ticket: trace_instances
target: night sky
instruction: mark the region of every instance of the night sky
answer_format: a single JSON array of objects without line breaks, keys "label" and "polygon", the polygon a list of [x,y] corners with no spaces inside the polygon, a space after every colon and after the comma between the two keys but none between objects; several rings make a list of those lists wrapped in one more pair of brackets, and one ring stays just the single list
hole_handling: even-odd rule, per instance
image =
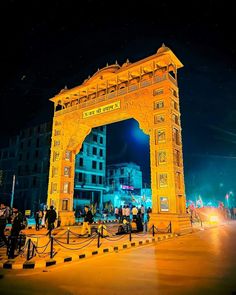
[{"label": "night sky", "polygon": [[[4,145],[8,137],[14,135],[22,128],[50,120],[53,115],[53,104],[48,100],[66,86],[71,88],[81,84],[89,75],[93,75],[99,68],[105,67],[107,62],[112,65],[116,59],[121,66],[128,59],[134,62],[153,54],[164,43],[174,52],[184,65],[178,74],[183,142],[184,146],[184,161],[187,198],[193,198],[200,194],[205,198],[222,199],[228,191],[236,192],[236,98],[235,94],[236,76],[236,37],[233,27],[234,12],[233,1],[223,1],[219,4],[214,1],[190,1],[189,6],[184,5],[182,1],[176,1],[170,5],[168,1],[147,1],[140,4],[136,1],[53,1],[1,1],[1,79],[0,96],[1,100],[0,127],[0,144]],[[144,182],[149,183],[149,152],[148,139],[138,129],[138,125],[133,119],[115,124],[109,125],[107,142],[108,150],[108,162],[133,161],[141,165],[144,176]]]}]

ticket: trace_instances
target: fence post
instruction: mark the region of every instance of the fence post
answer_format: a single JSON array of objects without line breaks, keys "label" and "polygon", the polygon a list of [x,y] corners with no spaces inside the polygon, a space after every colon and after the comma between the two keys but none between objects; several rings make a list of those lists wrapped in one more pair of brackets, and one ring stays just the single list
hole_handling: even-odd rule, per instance
[{"label": "fence post", "polygon": [[67,244],[69,244],[69,235],[70,231],[68,227],[67,234]]},{"label": "fence post", "polygon": [[170,220],[169,227],[169,232],[172,233],[172,224]]},{"label": "fence post", "polygon": [[97,244],[97,248],[101,247],[100,246],[100,232],[98,230],[98,237]]},{"label": "fence post", "polygon": [[154,225],[153,223],[152,230],[152,232],[153,238],[155,234]]},{"label": "fence post", "polygon": [[28,240],[27,254],[27,261],[30,260],[30,251],[31,239]]},{"label": "fence post", "polygon": [[32,257],[34,257],[35,245],[33,243],[32,252]]},{"label": "fence post", "polygon": [[50,240],[51,240],[50,249],[50,257],[52,260],[53,256],[53,237],[51,237]]},{"label": "fence post", "polygon": [[18,249],[19,253],[21,251],[21,247],[22,235],[20,233],[19,238],[19,242]]},{"label": "fence post", "polygon": [[103,226],[102,224],[101,231],[101,236],[103,239]]}]

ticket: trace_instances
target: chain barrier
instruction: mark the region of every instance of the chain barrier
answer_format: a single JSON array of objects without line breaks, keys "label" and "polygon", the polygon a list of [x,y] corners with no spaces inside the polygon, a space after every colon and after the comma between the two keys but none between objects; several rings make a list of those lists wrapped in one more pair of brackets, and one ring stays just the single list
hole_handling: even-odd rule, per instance
[{"label": "chain barrier", "polygon": [[[68,243],[68,240],[65,242],[60,241],[61,244],[65,244],[76,245],[82,244],[86,242],[91,239],[92,239],[97,235],[95,234],[96,235],[91,235],[91,237],[86,237],[87,240],[76,243],[70,243],[72,244]],[[58,240],[54,235],[54,239],[57,241]]]},{"label": "chain barrier", "polygon": [[[19,255],[21,253],[25,254],[26,251],[26,257],[27,261],[36,255],[49,254],[51,259],[56,255],[54,247],[55,243],[56,244],[63,248],[67,250],[75,251],[80,250],[88,246],[97,239],[97,249],[102,245],[101,239],[103,238],[108,241],[115,242],[121,240],[126,236],[129,235],[129,241],[131,242],[133,238],[144,237],[151,233],[153,237],[157,233],[172,233],[172,226],[171,221],[166,228],[158,228],[154,225],[146,232],[138,232],[132,231],[131,227],[127,228],[125,233],[119,233],[119,229],[117,233],[107,230],[106,226],[102,226],[95,231],[97,232],[88,237],[84,237],[72,231],[68,228],[65,232],[59,235],[52,235],[49,240],[46,244],[42,246],[38,246],[33,242],[31,238],[41,238],[47,236],[47,234],[38,236],[39,235],[26,235],[24,236],[20,235],[20,240],[19,245],[17,245]],[[86,239],[80,242],[70,243],[71,238],[70,235],[72,235],[77,238],[81,238]],[[25,236],[26,243],[23,247],[22,240]],[[59,237],[60,238],[64,236],[66,241],[59,241]],[[76,248],[65,246],[68,245],[74,246],[78,245],[82,245]],[[48,252],[47,250],[49,245],[50,243],[50,248]],[[40,248],[43,251],[39,251]]]},{"label": "chain barrier", "polygon": [[60,242],[56,239],[55,238],[55,242],[63,248],[68,250],[72,250],[74,251],[82,249],[91,244],[95,239],[97,235],[95,236],[93,236],[87,244],[79,248],[70,248],[65,246]]},{"label": "chain barrier", "polygon": [[172,227],[171,220],[169,224],[166,228],[160,229],[158,229],[155,225],[151,225],[153,226],[149,229],[152,231],[152,234],[154,237],[155,233],[159,233],[161,234],[162,232],[162,234],[167,233],[172,233]]}]

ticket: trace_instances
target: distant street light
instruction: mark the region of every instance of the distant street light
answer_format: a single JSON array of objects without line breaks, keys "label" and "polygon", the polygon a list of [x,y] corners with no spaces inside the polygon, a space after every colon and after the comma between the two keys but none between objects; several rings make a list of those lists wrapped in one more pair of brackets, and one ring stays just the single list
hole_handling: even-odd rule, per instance
[{"label": "distant street light", "polygon": [[12,190],[11,196],[11,200],[10,207],[13,208],[14,197],[15,185],[15,174],[13,174]]}]

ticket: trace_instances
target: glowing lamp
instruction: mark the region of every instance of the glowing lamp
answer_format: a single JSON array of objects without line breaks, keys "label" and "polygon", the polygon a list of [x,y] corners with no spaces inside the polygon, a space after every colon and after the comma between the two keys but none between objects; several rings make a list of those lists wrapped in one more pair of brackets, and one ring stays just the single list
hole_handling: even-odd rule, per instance
[{"label": "glowing lamp", "polygon": [[209,218],[211,223],[217,223],[219,220],[217,215],[211,215],[210,218]]}]

